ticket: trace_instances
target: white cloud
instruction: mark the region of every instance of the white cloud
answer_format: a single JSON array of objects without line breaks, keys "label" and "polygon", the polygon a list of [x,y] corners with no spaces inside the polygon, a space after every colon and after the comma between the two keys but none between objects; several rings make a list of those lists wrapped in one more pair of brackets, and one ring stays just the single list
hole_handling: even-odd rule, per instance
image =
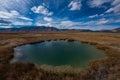
[{"label": "white cloud", "polygon": [[77,24],[78,22],[66,21],[62,21],[61,24],[63,26],[73,26]]},{"label": "white cloud", "polygon": [[100,19],[96,21],[95,21],[91,24],[101,25],[114,23],[119,23],[120,21],[119,19],[112,19],[114,18],[107,19],[103,18],[101,19]]},{"label": "white cloud", "polygon": [[98,14],[94,14],[96,15],[89,16],[89,18],[94,18],[100,16]]},{"label": "white cloud", "polygon": [[107,13],[111,13],[112,12],[117,15],[120,15],[120,0],[118,1],[119,0],[115,0],[114,2],[113,0],[112,7],[105,12]]},{"label": "white cloud", "polygon": [[116,5],[120,4],[120,0],[114,0],[112,4],[112,5]]},{"label": "white cloud", "polygon": [[81,1],[71,1],[69,5],[67,6],[69,7],[71,11],[78,10],[80,10],[82,6]]},{"label": "white cloud", "polygon": [[17,10],[22,13],[25,13],[30,9],[28,8],[30,3],[31,3],[31,0],[0,0],[0,10],[4,11],[13,10]]},{"label": "white cloud", "polygon": [[61,28],[64,29],[66,28],[70,29],[77,26],[81,24],[81,22],[75,22],[68,20],[67,21],[63,21],[59,24],[56,25],[57,28]]},{"label": "white cloud", "polygon": [[107,20],[104,18],[101,19],[92,21],[84,22],[78,22],[68,21],[70,20],[66,21],[62,21],[59,25],[56,25],[56,27],[61,28],[65,29],[63,28],[69,28],[70,29],[76,27],[80,26],[78,27],[82,26],[85,27],[86,26],[90,26],[88,27],[93,26],[98,26],[110,23],[112,20]]},{"label": "white cloud", "polygon": [[32,19],[22,16],[17,18],[25,20],[30,21],[34,21]]},{"label": "white cloud", "polygon": [[120,23],[120,18],[119,20],[115,20],[115,22]]},{"label": "white cloud", "polygon": [[20,21],[16,21],[11,24],[13,25],[32,25],[32,22],[26,22]]},{"label": "white cloud", "polygon": [[13,19],[17,18],[25,20],[32,21],[32,19],[22,16],[24,15],[19,15],[21,14],[17,11],[13,10],[9,12],[5,11],[0,11],[0,18],[7,19]]},{"label": "white cloud", "polygon": [[11,28],[11,26],[0,26],[0,28]]},{"label": "white cloud", "polygon": [[51,22],[52,20],[52,18],[48,17],[44,17],[43,19],[48,22]]},{"label": "white cloud", "polygon": [[[20,14],[18,11],[13,10],[9,12],[5,11],[0,11],[0,18],[4,19],[2,20],[7,20],[11,22],[10,24],[15,25],[31,25],[32,23],[32,21],[31,23],[32,19],[26,17]],[[24,20],[22,21],[18,20],[20,19]]]},{"label": "white cloud", "polygon": [[[56,24],[49,23],[51,22],[45,23],[38,22],[34,25],[40,26],[44,26],[55,27],[61,29],[78,29],[82,28],[83,29],[87,29],[91,28],[92,30],[92,27],[96,29],[105,29],[105,27],[105,26],[110,24],[111,23],[116,23],[120,22],[120,20],[119,19],[115,20],[114,19],[110,19],[100,18],[102,19],[87,21],[89,22],[76,22],[68,20],[62,21],[59,23],[54,23]],[[103,25],[104,27],[102,27]]]},{"label": "white cloud", "polygon": [[[62,29],[69,29],[82,27],[85,28],[89,28],[93,26],[103,26],[108,25],[112,23],[119,23],[120,21],[119,19],[113,20],[115,19],[108,19],[103,18],[95,20],[94,20],[83,22],[84,21],[80,22],[76,22],[68,20],[60,22],[60,23],[55,25],[55,27]],[[113,27],[114,27],[114,26],[113,25]]]},{"label": "white cloud", "polygon": [[99,22],[98,20],[96,24],[101,25],[106,24],[110,22],[110,20],[105,20],[107,19],[103,18],[99,20]]},{"label": "white cloud", "polygon": [[[97,30],[104,29],[108,29],[115,28],[115,26],[105,25],[106,24],[118,22],[120,22],[120,20],[109,19],[101,18],[103,19],[93,20],[86,22],[76,22],[68,20],[69,21],[63,21],[55,26],[56,28],[65,29],[90,29]],[[117,27],[117,26],[116,25],[116,27]]]},{"label": "white cloud", "polygon": [[104,3],[108,3],[112,1],[113,0],[89,0],[88,3],[88,5],[92,8],[97,7],[101,7]]},{"label": "white cloud", "polygon": [[20,14],[18,12],[13,10],[13,11],[8,12],[4,11],[0,11],[0,18],[13,18],[18,16]]},{"label": "white cloud", "polygon": [[107,19],[103,18],[102,19],[94,20],[89,21],[81,24],[84,24],[82,25],[93,26],[97,26],[100,25],[98,26],[102,25],[107,24],[111,22],[111,19]]},{"label": "white cloud", "polygon": [[53,14],[53,12],[50,12],[47,8],[42,5],[41,5],[37,7],[35,6],[30,9],[35,13],[42,14],[48,16],[54,15]]},{"label": "white cloud", "polygon": [[54,26],[50,23],[42,23],[38,22],[34,25],[39,26],[43,26],[52,27]]}]

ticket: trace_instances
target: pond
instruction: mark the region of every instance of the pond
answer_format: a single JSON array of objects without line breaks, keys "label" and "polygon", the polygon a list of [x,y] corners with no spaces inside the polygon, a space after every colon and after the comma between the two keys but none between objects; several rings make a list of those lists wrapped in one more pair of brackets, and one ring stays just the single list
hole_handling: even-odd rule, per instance
[{"label": "pond", "polygon": [[45,64],[55,66],[72,65],[70,66],[74,67],[79,67],[83,68],[87,66],[89,62],[94,60],[101,59],[105,57],[104,53],[100,50],[99,50],[92,46],[88,44],[84,44],[79,42],[80,41],[76,41],[70,42],[66,40],[59,40],[55,41],[45,41],[40,43],[32,44],[28,44],[16,47],[15,49],[14,47],[14,57],[11,62],[13,63],[16,62],[30,62],[36,64],[44,65]]}]

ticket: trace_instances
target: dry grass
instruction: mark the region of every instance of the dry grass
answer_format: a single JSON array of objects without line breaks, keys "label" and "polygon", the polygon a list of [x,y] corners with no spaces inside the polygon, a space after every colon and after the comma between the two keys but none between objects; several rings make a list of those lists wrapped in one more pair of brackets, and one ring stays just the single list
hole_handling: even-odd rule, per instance
[{"label": "dry grass", "polygon": [[[0,80],[120,80],[120,34],[118,33],[79,33],[57,32],[58,33],[53,32],[47,33],[44,32],[40,33],[21,33],[13,34],[15,33],[3,34],[5,33],[0,34]],[[84,43],[90,44],[98,48],[99,49],[104,51],[107,56],[107,58],[101,60],[97,60],[92,62],[91,61],[87,68],[87,69],[83,71],[80,71],[78,70],[72,73],[72,68],[68,67],[68,69],[64,72],[58,72],[61,71],[57,67],[58,71],[51,71],[49,68],[49,71],[47,71],[41,68],[38,69],[36,66],[30,63],[18,63],[10,64],[9,62],[13,56],[13,48],[20,45],[26,44],[30,44],[40,42],[46,40],[65,40],[67,39],[68,41],[72,41],[76,40],[80,41]]]}]

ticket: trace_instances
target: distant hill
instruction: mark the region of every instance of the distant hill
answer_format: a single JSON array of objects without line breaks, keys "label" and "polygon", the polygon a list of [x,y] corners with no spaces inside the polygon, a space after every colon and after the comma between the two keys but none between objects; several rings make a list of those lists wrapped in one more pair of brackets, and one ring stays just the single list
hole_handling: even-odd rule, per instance
[{"label": "distant hill", "polygon": [[0,32],[5,33],[3,32],[8,33],[22,32],[34,32],[47,31],[58,31],[59,29],[52,27],[39,26],[35,27],[37,26],[32,26],[30,27],[15,28],[0,28]]},{"label": "distant hill", "polygon": [[116,33],[120,33],[120,28],[114,28],[116,29],[108,30],[100,30],[95,32],[109,32]]},{"label": "distant hill", "polygon": [[74,32],[94,32],[92,30],[86,29],[61,29],[61,31]]},{"label": "distant hill", "polygon": [[108,32],[115,33],[120,33],[120,28],[114,28],[116,29],[108,30],[99,30],[95,31],[88,29],[62,29],[62,31],[77,32],[104,32],[108,33],[106,32],[110,33]]},{"label": "distant hill", "polygon": [[61,31],[70,32],[109,32],[116,33],[120,33],[120,28],[118,28],[110,30],[102,30],[94,31],[87,29],[58,29],[54,27],[38,26],[30,26],[32,27],[25,26],[27,27],[17,28],[0,28],[0,33],[10,33],[23,32],[27,33],[28,32],[39,32],[46,31],[44,32],[56,31],[60,31],[63,32]]},{"label": "distant hill", "polygon": [[113,29],[113,32],[120,32],[120,28],[115,28],[117,29]]}]

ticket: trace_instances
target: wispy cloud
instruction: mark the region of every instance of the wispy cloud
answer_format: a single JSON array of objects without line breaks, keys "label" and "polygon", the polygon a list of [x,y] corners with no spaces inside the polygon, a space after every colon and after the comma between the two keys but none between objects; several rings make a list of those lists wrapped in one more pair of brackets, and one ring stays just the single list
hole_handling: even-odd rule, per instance
[{"label": "wispy cloud", "polygon": [[106,24],[110,22],[110,20],[107,20],[104,18],[101,19],[96,22],[97,25],[101,25]]},{"label": "wispy cloud", "polygon": [[88,3],[89,7],[93,8],[96,7],[100,7],[98,8],[102,7],[103,4],[111,2],[113,0],[89,0]]},{"label": "wispy cloud", "polygon": [[116,5],[120,4],[120,0],[114,0],[112,4],[112,5]]},{"label": "wispy cloud", "polygon": [[0,11],[0,18],[4,19],[8,18],[6,19],[10,19],[11,17],[11,19],[18,18],[20,19],[32,21],[33,20],[22,15],[17,11],[15,10],[13,10],[9,12],[5,11]]},{"label": "wispy cloud", "polygon": [[71,29],[73,27],[77,26],[81,24],[81,22],[75,22],[68,20],[64,21],[60,21],[62,22],[56,25],[57,28],[66,29]]},{"label": "wispy cloud", "polygon": [[[0,18],[4,20],[7,20],[12,23],[9,24],[16,25],[31,25],[33,23],[31,21],[33,20],[29,18],[22,15],[17,11],[15,10],[13,10],[9,12],[5,11],[0,11]],[[21,21],[20,22],[20,20],[21,20]]]},{"label": "wispy cloud", "polygon": [[89,16],[89,18],[94,18],[100,16],[98,14],[94,14],[96,15]]},{"label": "wispy cloud", "polygon": [[0,26],[0,28],[13,28],[10,26]]},{"label": "wispy cloud", "polygon": [[113,6],[107,10],[106,13],[112,13],[112,12],[117,15],[120,15],[120,0],[114,0],[111,5]]},{"label": "wispy cloud", "polygon": [[103,26],[108,25],[114,23],[119,23],[120,21],[120,20],[116,19],[118,20],[111,19],[99,18],[101,19],[87,21],[86,22],[80,21],[82,22],[78,21],[77,22],[75,21],[69,21],[71,20],[61,21],[58,25],[57,23],[56,27],[61,28],[65,29],[63,28],[70,28],[68,29],[76,27],[78,28],[79,27],[84,27],[82,28],[89,26],[87,27],[97,26],[95,27],[99,26]]},{"label": "wispy cloud", "polygon": [[30,4],[31,0],[1,0],[0,3],[0,10],[3,11],[16,10],[18,10],[22,12],[23,13],[25,13],[29,10],[28,5]]},{"label": "wispy cloud", "polygon": [[43,17],[44,21],[51,22],[53,19],[49,17],[44,17],[44,19]]},{"label": "wispy cloud", "polygon": [[16,11],[13,10],[9,12],[5,11],[0,11],[0,18],[13,18],[19,16],[19,13]]},{"label": "wispy cloud", "polygon": [[80,10],[82,6],[81,1],[71,1],[69,5],[67,6],[71,9],[68,10],[75,11],[76,10]]},{"label": "wispy cloud", "polygon": [[33,20],[27,17],[21,16],[17,18],[29,21],[33,21]]},{"label": "wispy cloud", "polygon": [[45,26],[50,27],[54,27],[54,25],[49,22],[47,23],[36,22],[36,24],[34,25],[41,26]]},{"label": "wispy cloud", "polygon": [[32,22],[28,22],[20,21],[16,21],[11,24],[13,25],[25,25],[23,26],[28,25],[32,25]]}]

